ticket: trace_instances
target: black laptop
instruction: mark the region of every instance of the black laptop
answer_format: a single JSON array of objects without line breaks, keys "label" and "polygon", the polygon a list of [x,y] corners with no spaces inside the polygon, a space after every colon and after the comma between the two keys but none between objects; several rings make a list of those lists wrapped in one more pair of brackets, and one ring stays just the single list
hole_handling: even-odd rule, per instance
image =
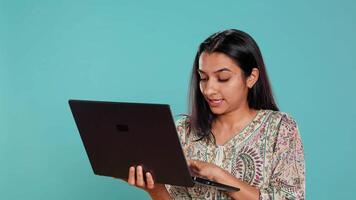
[{"label": "black laptop", "polygon": [[151,172],[156,183],[175,185],[180,186],[193,187],[195,183],[207,185],[226,191],[239,191],[239,188],[226,185],[199,177],[191,176],[179,139],[169,105],[161,104],[114,102],[79,100],[69,100],[69,104],[87,154],[93,170],[96,175],[128,179],[128,170],[130,166],[142,165],[144,170]]}]

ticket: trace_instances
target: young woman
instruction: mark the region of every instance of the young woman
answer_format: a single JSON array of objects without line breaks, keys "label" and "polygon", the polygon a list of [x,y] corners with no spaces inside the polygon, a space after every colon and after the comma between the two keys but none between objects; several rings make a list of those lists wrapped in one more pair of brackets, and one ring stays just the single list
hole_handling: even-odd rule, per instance
[{"label": "young woman", "polygon": [[195,174],[215,181],[240,188],[239,192],[226,193],[212,187],[196,185],[192,188],[155,184],[150,173],[143,174],[141,166],[133,167],[129,169],[128,183],[146,190],[153,199],[235,199],[246,200],[269,199],[305,199],[305,173],[303,148],[297,125],[291,116],[279,111],[274,99],[260,50],[253,38],[246,33],[235,29],[231,29],[216,33],[207,38],[199,47],[193,66],[190,89],[190,110],[188,115],[180,118],[177,122],[177,128],[183,149],[191,170]]}]

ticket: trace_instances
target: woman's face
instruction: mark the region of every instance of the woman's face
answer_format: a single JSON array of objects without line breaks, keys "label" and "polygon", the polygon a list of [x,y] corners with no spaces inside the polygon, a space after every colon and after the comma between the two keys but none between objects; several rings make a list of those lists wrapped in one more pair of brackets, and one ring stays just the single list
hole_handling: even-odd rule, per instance
[{"label": "woman's face", "polygon": [[210,53],[203,52],[199,59],[199,67],[198,71],[200,76],[200,89],[202,93],[209,105],[212,112],[218,115],[225,114],[235,110],[243,106],[248,105],[247,100],[248,88],[246,80],[241,69],[231,58],[224,54],[216,52]]}]

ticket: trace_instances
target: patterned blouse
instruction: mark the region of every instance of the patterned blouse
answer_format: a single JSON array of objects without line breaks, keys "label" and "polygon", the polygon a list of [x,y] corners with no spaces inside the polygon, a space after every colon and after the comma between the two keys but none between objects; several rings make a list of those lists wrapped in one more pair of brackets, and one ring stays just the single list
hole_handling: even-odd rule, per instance
[{"label": "patterned blouse", "polygon": [[[295,121],[288,114],[276,111],[268,110],[259,110],[254,119],[240,132],[236,134],[228,141],[223,145],[217,145],[207,140],[193,141],[199,138],[193,133],[190,130],[188,117],[182,117],[176,121],[176,127],[179,135],[183,150],[187,159],[201,160],[206,162],[213,163],[222,168],[241,180],[260,189],[260,200],[285,199],[305,199],[305,172],[303,148],[297,125]],[[166,185],[168,191],[173,199],[209,199],[213,200],[224,199],[232,199],[226,193],[215,188],[207,186],[197,185],[191,188],[178,186]]]}]

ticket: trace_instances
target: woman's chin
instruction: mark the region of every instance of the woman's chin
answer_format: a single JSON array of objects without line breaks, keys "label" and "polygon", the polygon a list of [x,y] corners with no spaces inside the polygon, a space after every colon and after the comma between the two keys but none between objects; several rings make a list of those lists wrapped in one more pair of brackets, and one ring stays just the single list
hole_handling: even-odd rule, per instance
[{"label": "woman's chin", "polygon": [[223,109],[219,107],[210,107],[211,112],[216,115],[220,115],[225,113],[225,109]]}]

